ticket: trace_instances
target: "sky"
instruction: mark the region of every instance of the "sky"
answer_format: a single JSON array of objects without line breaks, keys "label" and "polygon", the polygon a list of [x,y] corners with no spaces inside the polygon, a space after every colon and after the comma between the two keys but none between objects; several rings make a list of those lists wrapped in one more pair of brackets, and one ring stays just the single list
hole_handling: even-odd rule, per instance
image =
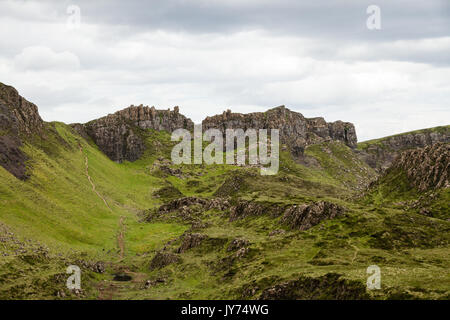
[{"label": "sky", "polygon": [[[428,127],[450,124],[450,0],[317,0],[313,1],[265,0],[166,0],[162,1],[118,0],[54,0],[0,0],[0,81],[16,88],[21,95],[38,106],[41,116],[45,121],[86,122],[130,106],[144,104],[161,110],[180,106],[180,112],[197,123],[206,117],[221,113],[227,109],[242,113],[263,111],[281,105],[310,117],[322,116],[328,121],[342,120],[354,123],[360,141]],[[379,22],[379,28],[368,28],[367,20]],[[372,5],[379,7],[379,17],[367,8]]]}]

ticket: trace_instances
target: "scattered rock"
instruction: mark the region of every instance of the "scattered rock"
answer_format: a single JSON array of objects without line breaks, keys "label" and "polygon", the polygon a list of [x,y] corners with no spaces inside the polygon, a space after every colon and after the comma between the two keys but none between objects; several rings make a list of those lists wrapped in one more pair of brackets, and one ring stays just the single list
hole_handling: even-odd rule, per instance
[{"label": "scattered rock", "polygon": [[340,274],[330,273],[323,276],[315,278],[303,276],[300,277],[296,280],[287,281],[265,289],[263,291],[259,298],[261,300],[293,300],[297,299],[306,300],[328,299],[335,300],[344,300],[365,299],[369,298],[366,292],[366,287],[364,283],[358,281],[342,279]]},{"label": "scattered rock", "polygon": [[282,235],[286,233],[286,231],[282,229],[276,229],[278,230],[274,230],[269,233],[269,237],[277,236],[278,235]]},{"label": "scattered rock", "polygon": [[56,296],[59,298],[65,298],[66,296],[66,295],[65,291],[61,289],[62,290],[58,290],[56,293]]},{"label": "scattered rock", "polygon": [[235,251],[239,249],[243,248],[249,245],[250,243],[248,240],[240,238],[239,238],[232,240],[232,241],[227,248],[227,251]]},{"label": "scattered rock", "polygon": [[196,247],[200,245],[203,240],[207,238],[206,235],[201,234],[197,233],[189,233],[191,234],[186,234],[183,239],[181,246],[177,249],[177,253],[182,253],[188,250]]},{"label": "scattered rock", "polygon": [[181,258],[177,255],[173,253],[167,252],[158,252],[152,260],[150,264],[150,270],[161,269],[171,264],[177,263],[181,261]]},{"label": "scattered rock", "polygon": [[249,252],[249,248],[241,248],[236,252],[235,257],[239,259],[240,258],[241,258],[245,257],[248,253]]},{"label": "scattered rock", "polygon": [[105,264],[102,262],[99,262],[95,263],[93,267],[93,271],[97,273],[104,273],[106,268],[105,269]]},{"label": "scattered rock", "polygon": [[147,289],[154,286],[158,284],[165,283],[166,281],[166,279],[164,278],[158,278],[154,280],[147,280],[144,285],[144,288]]}]

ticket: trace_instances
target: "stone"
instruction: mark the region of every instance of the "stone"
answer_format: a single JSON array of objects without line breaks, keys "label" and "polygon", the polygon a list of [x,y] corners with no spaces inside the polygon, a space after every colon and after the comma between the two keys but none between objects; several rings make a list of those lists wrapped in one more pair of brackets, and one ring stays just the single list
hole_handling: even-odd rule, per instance
[{"label": "stone", "polygon": [[352,148],[356,148],[357,139],[354,125],[348,122],[339,121],[328,123],[322,118],[306,118],[300,113],[292,111],[282,106],[263,112],[258,112],[246,114],[233,113],[229,110],[223,112],[223,114],[205,118],[202,123],[204,132],[209,129],[218,129],[225,133],[225,129],[243,129],[244,131],[248,129],[280,129],[280,143],[287,145],[291,152],[295,156],[302,156],[305,148],[309,145],[326,141],[336,140],[341,141]]},{"label": "stone", "polygon": [[181,246],[177,249],[177,253],[182,253],[186,251],[199,246],[203,240],[207,238],[207,236],[202,234],[196,233],[189,233],[191,234],[186,234],[183,239]]},{"label": "stone", "polygon": [[174,111],[166,110],[156,110],[155,108],[141,105],[137,107],[133,105],[127,108],[99,119],[91,121],[85,124],[74,124],[70,125],[83,137],[89,136],[110,159],[117,162],[130,161],[135,161],[140,158],[145,150],[145,145],[143,140],[137,133],[136,128],[143,129],[153,129],[159,131],[165,130],[170,133],[175,130],[181,128],[189,130],[193,130],[193,122],[180,113],[178,106]]},{"label": "stone", "polygon": [[309,229],[318,224],[323,220],[332,219],[336,217],[340,216],[345,212],[344,208],[336,204],[323,201],[310,204],[294,205],[287,208],[281,220],[281,223],[287,225],[292,229],[299,230],[303,231]]},{"label": "stone", "polygon": [[28,159],[21,149],[22,143],[36,136],[41,137],[45,137],[44,130],[44,123],[38,112],[38,108],[32,103],[20,96],[15,88],[0,83],[0,165],[3,167],[17,178],[25,181],[29,176],[26,171],[25,161]]},{"label": "stone", "polygon": [[415,149],[402,152],[394,161],[391,167],[386,171],[386,175],[393,170],[403,170],[408,177],[408,180],[418,189],[422,191],[441,188],[450,187],[450,143],[435,143],[435,144],[422,148]]},{"label": "stone", "polygon": [[180,262],[181,258],[177,255],[173,253],[167,252],[161,252],[161,251],[156,253],[149,266],[150,270],[161,269],[171,264]]},{"label": "stone", "polygon": [[261,300],[294,300],[298,299],[303,300],[329,299],[338,300],[368,299],[368,297],[365,284],[360,281],[343,279],[340,274],[329,273],[322,276],[314,278],[313,277],[301,276],[296,279],[287,281],[274,285],[263,290],[259,298]]},{"label": "stone", "polygon": [[382,172],[390,167],[394,160],[404,151],[418,148],[422,148],[439,142],[446,143],[450,143],[450,126],[445,127],[441,127],[440,130],[429,129],[419,130],[421,131],[396,135],[382,139],[378,143],[369,144],[361,150],[357,150],[359,157],[370,166],[380,172]]},{"label": "stone", "polygon": [[250,243],[248,240],[240,238],[237,238],[233,240],[232,241],[227,248],[227,251],[235,251],[243,248],[248,246]]}]

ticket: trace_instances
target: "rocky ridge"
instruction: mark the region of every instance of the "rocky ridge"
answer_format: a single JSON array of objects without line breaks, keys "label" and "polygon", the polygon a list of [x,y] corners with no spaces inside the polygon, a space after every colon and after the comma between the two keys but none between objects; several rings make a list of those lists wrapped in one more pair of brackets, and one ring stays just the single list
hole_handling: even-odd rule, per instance
[{"label": "rocky ridge", "polygon": [[292,206],[286,210],[281,220],[282,223],[288,225],[292,229],[302,230],[303,231],[309,229],[318,224],[322,221],[335,218],[342,215],[346,210],[342,207],[333,203],[323,201],[315,203],[308,205],[309,204],[296,205]]},{"label": "rocky ridge", "polygon": [[357,138],[353,123],[339,121],[327,123],[322,117],[312,118],[306,118],[300,113],[292,111],[284,106],[280,106],[264,112],[258,112],[246,114],[237,113],[233,113],[229,110],[223,112],[223,114],[205,118],[202,123],[203,130],[214,128],[225,132],[226,129],[235,129],[239,128],[245,130],[252,128],[255,129],[280,129],[280,143],[288,146],[294,156],[301,156],[306,146],[317,143],[334,140],[342,141],[351,148],[356,148]]},{"label": "rocky ridge", "polygon": [[417,188],[422,191],[433,189],[450,187],[450,143],[436,143],[436,144],[422,148],[406,151],[400,154],[388,171],[399,169],[405,172],[410,182]]},{"label": "rocky ridge", "polygon": [[360,143],[357,151],[359,154],[360,158],[373,168],[380,172],[390,167],[390,166],[398,155],[403,151],[416,148],[422,148],[439,142],[450,143],[450,126],[444,126],[442,127],[432,128],[388,137],[384,138]]},{"label": "rocky ridge", "polygon": [[85,124],[72,124],[72,127],[81,135],[85,137],[90,137],[111,160],[118,162],[122,162],[125,160],[134,161],[141,157],[145,149],[145,144],[142,137],[139,134],[139,130],[153,129],[159,131],[165,130],[171,132],[178,128],[182,128],[192,130],[194,125],[192,121],[179,113],[179,108],[175,107],[173,111],[169,110],[158,110],[154,107],[142,106],[132,106],[99,119],[91,121]]},{"label": "rocky ridge", "polygon": [[0,83],[0,165],[16,177],[23,180],[28,179],[25,163],[27,159],[26,155],[22,152],[21,147],[23,142],[35,134],[42,135],[44,128],[44,123],[39,114],[36,106],[19,95],[15,88]]}]

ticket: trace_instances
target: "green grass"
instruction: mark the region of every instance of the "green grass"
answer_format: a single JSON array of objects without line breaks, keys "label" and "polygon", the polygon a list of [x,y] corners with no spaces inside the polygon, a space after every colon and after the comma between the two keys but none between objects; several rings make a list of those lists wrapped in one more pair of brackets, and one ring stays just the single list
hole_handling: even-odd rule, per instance
[{"label": "green grass", "polygon": [[[103,296],[120,299],[241,299],[257,298],[263,289],[283,281],[294,280],[302,276],[315,278],[330,273],[339,273],[346,279],[355,280],[364,285],[367,278],[366,270],[369,265],[379,265],[382,272],[382,290],[368,292],[372,298],[383,299],[401,296],[409,298],[449,298],[448,269],[450,262],[448,208],[449,192],[445,190],[428,194],[420,193],[410,187],[403,172],[394,172],[383,178],[362,197],[357,198],[369,182],[377,177],[375,172],[358,158],[350,148],[337,141],[309,146],[305,152],[308,165],[283,151],[280,155],[280,170],[277,176],[261,176],[257,168],[228,165],[170,165],[181,172],[178,178],[152,166],[160,158],[169,159],[172,143],[167,132],[138,131],[148,147],[142,158],[135,162],[116,163],[110,160],[90,141],[86,141],[62,123],[50,123],[45,139],[34,138],[24,145],[23,149],[30,159],[27,164],[32,177],[27,181],[20,181],[0,167],[0,239],[5,238],[0,247],[0,268],[0,299],[55,299],[57,291],[64,290],[68,298],[81,298],[64,289],[67,265],[83,262],[106,262],[106,273],[99,274],[83,266],[82,298],[94,299]],[[326,220],[306,231],[291,230],[280,223],[280,216],[272,216],[268,209],[260,216],[250,216],[230,222],[229,211],[210,210],[196,213],[204,226],[193,231],[187,220],[173,214],[165,215],[151,222],[143,222],[147,211],[180,196],[215,198],[218,194],[229,197],[231,202],[245,200],[263,203],[267,208],[329,200],[346,208],[345,215],[332,220]],[[156,270],[149,270],[150,262],[156,253],[166,246],[166,252],[177,252],[183,232],[199,232],[207,237],[199,246],[180,254],[181,262]],[[227,251],[228,244],[235,238],[245,238],[250,242],[248,253],[241,258],[233,258],[235,252]],[[431,217],[420,214],[419,210],[406,208],[405,203],[418,200],[437,213]],[[98,191],[109,204],[111,211],[94,192],[85,174],[85,155],[89,161],[89,173]],[[112,280],[114,273],[127,272],[133,275],[133,281],[118,284]],[[119,255],[118,234],[124,232],[125,253],[122,260]],[[144,290],[144,282],[164,278],[163,282]],[[284,233],[269,237],[269,232],[281,229]],[[47,254],[37,249],[41,246],[48,247]],[[124,220],[123,230],[119,222],[122,216]],[[14,232],[14,241],[7,233]],[[109,288],[106,293],[99,288]]]}]

